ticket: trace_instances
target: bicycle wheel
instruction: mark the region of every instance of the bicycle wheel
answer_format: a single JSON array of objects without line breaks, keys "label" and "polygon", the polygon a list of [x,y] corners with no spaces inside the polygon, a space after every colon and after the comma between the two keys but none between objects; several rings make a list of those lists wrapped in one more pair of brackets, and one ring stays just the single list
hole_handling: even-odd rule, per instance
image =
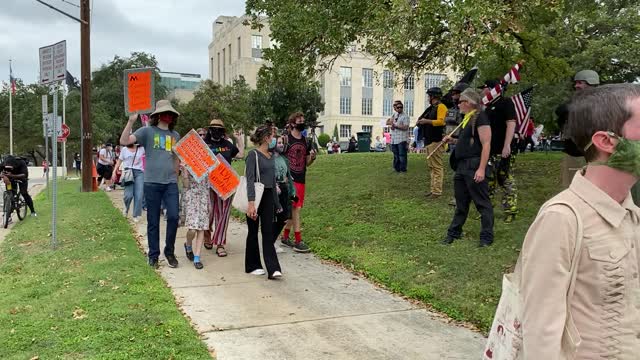
[{"label": "bicycle wheel", "polygon": [[16,206],[16,212],[19,219],[19,220],[23,220],[26,217],[27,213],[27,208],[26,203],[22,194],[19,194],[17,199]]},{"label": "bicycle wheel", "polygon": [[12,199],[12,195],[10,191],[5,191],[3,197],[3,210],[4,212],[2,218],[2,224],[5,229],[8,227],[11,217],[13,208]]}]

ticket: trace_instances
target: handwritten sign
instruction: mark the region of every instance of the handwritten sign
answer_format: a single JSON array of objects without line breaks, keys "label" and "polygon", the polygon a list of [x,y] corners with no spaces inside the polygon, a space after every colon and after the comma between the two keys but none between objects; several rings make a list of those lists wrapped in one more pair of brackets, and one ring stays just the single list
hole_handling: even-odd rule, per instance
[{"label": "handwritten sign", "polygon": [[137,69],[127,69],[124,73],[124,83],[125,111],[128,116],[136,112],[141,114],[153,112],[155,106],[154,87],[155,85],[154,68],[139,68]]},{"label": "handwritten sign", "polygon": [[200,137],[196,131],[192,129],[183,138],[178,141],[173,150],[197,182],[203,181],[206,177],[209,171],[218,165],[218,161],[217,159],[204,141]]},{"label": "handwritten sign", "polygon": [[213,169],[209,173],[208,177],[210,186],[219,196],[221,198],[226,200],[235,193],[240,183],[240,179],[238,175],[222,155],[218,154],[217,157],[219,164]]}]

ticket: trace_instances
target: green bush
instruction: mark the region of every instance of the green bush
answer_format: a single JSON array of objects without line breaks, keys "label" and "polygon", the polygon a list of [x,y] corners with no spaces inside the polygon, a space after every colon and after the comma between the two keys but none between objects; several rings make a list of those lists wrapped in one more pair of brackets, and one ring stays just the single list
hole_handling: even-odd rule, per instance
[{"label": "green bush", "polygon": [[318,136],[318,141],[321,147],[326,148],[327,143],[331,140],[330,136],[328,134],[324,133],[323,133]]}]

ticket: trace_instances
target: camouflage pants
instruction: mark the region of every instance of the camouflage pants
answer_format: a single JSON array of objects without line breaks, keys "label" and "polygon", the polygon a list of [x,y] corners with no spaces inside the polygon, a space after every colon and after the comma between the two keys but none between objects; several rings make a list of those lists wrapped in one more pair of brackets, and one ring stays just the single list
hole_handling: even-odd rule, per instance
[{"label": "camouflage pants", "polygon": [[503,159],[500,155],[492,155],[490,160],[493,166],[489,181],[489,193],[493,203],[493,201],[496,189],[499,186],[502,191],[502,207],[505,215],[514,215],[518,213],[517,204],[517,189],[515,180],[513,174],[515,167],[515,157],[513,154],[508,158]]}]

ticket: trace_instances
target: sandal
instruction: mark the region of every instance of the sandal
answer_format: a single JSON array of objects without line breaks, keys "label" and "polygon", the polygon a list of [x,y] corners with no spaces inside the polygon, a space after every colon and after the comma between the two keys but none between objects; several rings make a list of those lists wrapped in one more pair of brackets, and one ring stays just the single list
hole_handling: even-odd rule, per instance
[{"label": "sandal", "polygon": [[204,247],[209,250],[213,249],[213,244],[210,244],[204,243]]},{"label": "sandal", "polygon": [[220,257],[225,257],[227,256],[227,252],[226,252],[225,248],[220,246],[221,247],[217,247],[216,252],[216,254]]}]

